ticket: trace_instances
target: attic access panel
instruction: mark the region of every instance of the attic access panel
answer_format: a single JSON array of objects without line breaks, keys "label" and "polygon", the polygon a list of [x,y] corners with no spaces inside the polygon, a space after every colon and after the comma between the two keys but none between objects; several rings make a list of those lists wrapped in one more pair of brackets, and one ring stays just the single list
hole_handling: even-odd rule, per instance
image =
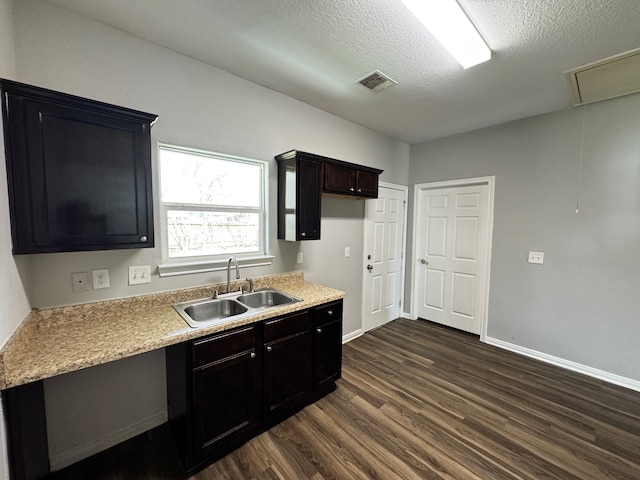
[{"label": "attic access panel", "polygon": [[565,76],[574,104],[579,105],[634,93],[640,92],[640,48],[639,48],[576,68],[565,72]]}]

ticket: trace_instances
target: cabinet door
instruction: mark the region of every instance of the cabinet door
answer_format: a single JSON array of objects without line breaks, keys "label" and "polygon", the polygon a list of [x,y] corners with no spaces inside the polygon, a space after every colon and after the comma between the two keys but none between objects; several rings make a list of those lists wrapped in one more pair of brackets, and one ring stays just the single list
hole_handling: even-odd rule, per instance
[{"label": "cabinet door", "polygon": [[265,345],[264,364],[264,388],[265,415],[273,415],[302,404],[310,392],[311,376],[309,365],[310,350],[309,331],[304,331]]},{"label": "cabinet door", "polygon": [[332,193],[351,195],[355,193],[355,180],[354,171],[352,168],[340,166],[332,164],[325,164],[324,177],[324,191]]},{"label": "cabinet door", "polygon": [[356,171],[356,193],[360,196],[365,196],[370,197],[377,198],[378,194],[378,174],[362,171]]},{"label": "cabinet door", "polygon": [[297,222],[297,240],[315,240],[320,238],[321,206],[320,178],[321,170],[321,164],[311,160],[299,159],[298,162],[297,208],[298,215]]},{"label": "cabinet door", "polygon": [[316,240],[320,238],[320,217],[321,199],[320,184],[321,164],[315,161],[297,157],[278,160],[278,238],[290,241],[311,240]]},{"label": "cabinet door", "polygon": [[342,354],[342,301],[318,307],[314,310],[314,324],[312,332],[313,340],[313,389],[314,393],[321,391],[325,392],[334,388],[335,382],[341,376]]},{"label": "cabinet door", "polygon": [[313,349],[314,355],[314,369],[313,376],[314,380],[313,387],[315,391],[332,388],[335,382],[341,375],[342,353],[342,321],[336,321],[334,322],[314,327],[313,337],[314,343]]},{"label": "cabinet door", "polygon": [[193,371],[193,422],[194,454],[196,458],[226,441],[245,433],[256,426],[260,416],[259,403],[260,367],[255,350],[248,350],[222,359]]},{"label": "cabinet door", "polygon": [[310,331],[310,313],[306,311],[278,319],[265,322],[264,331],[264,398],[265,414],[274,416],[280,412],[284,412],[302,405],[307,398],[311,388],[311,371],[310,366],[311,352]]}]

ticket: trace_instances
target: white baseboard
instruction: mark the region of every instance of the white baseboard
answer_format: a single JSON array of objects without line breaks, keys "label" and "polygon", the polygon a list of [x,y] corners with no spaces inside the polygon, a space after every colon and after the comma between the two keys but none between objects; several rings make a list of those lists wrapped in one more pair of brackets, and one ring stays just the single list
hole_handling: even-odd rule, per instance
[{"label": "white baseboard", "polygon": [[640,381],[621,376],[561,358],[550,355],[531,349],[490,337],[486,337],[485,342],[491,345],[551,364],[595,378],[636,391],[640,392]]},{"label": "white baseboard", "polygon": [[168,419],[166,411],[159,412],[136,423],[117,430],[90,442],[73,448],[57,455],[49,459],[51,472],[56,471],[109,448],[149,430],[165,423]]},{"label": "white baseboard", "polygon": [[411,320],[417,320],[417,316],[416,318],[412,318],[411,314],[408,312],[402,312],[401,314],[401,318],[403,318]]},{"label": "white baseboard", "polygon": [[342,341],[343,345],[344,344],[361,336],[364,334],[363,329],[359,329],[355,331],[347,334],[343,336]]}]

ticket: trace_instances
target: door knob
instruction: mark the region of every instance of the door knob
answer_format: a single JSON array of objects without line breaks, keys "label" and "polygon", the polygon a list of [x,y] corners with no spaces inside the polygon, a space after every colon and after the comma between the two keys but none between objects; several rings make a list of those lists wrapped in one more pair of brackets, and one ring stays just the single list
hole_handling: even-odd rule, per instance
[{"label": "door knob", "polygon": [[420,259],[421,264],[428,265],[428,261],[424,259]]},{"label": "door knob", "polygon": [[367,260],[371,260],[371,255],[369,255],[371,254],[367,255]]},{"label": "door knob", "polygon": [[366,265],[368,266],[366,267],[368,271],[372,271],[373,270],[373,266],[369,264],[370,265]]}]

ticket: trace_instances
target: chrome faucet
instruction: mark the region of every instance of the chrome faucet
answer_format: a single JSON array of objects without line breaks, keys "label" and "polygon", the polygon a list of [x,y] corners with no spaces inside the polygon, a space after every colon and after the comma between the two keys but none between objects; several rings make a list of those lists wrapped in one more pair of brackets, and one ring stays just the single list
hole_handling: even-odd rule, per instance
[{"label": "chrome faucet", "polygon": [[227,293],[231,293],[231,287],[230,272],[232,261],[235,265],[236,275],[235,279],[240,279],[239,268],[237,260],[235,256],[233,256],[229,258],[227,266]]}]

